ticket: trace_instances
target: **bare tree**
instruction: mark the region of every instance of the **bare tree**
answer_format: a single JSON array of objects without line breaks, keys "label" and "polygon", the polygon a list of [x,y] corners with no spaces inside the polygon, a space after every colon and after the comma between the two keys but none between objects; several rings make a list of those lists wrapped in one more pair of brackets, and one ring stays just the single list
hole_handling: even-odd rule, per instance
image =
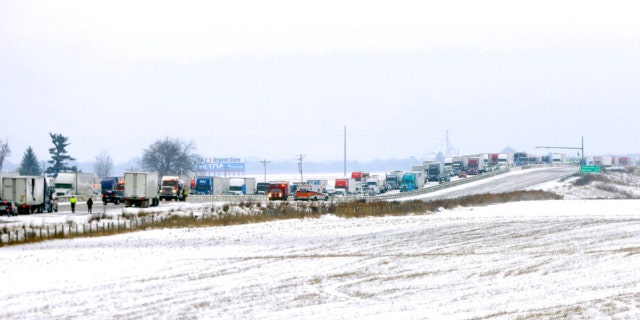
[{"label": "bare tree", "polygon": [[10,156],[11,153],[10,148],[8,144],[8,139],[4,139],[7,141],[3,142],[0,139],[0,173],[2,170],[4,161],[6,157]]},{"label": "bare tree", "polygon": [[110,176],[113,168],[113,162],[110,156],[106,150],[102,150],[95,158],[96,162],[94,165],[94,170],[98,177],[103,178]]},{"label": "bare tree", "polygon": [[144,150],[141,165],[146,170],[158,172],[160,176],[167,175],[183,175],[193,170],[198,155],[191,153],[195,148],[194,142],[184,142],[178,139],[171,139],[167,137],[163,140],[159,140],[152,144],[149,148]]}]

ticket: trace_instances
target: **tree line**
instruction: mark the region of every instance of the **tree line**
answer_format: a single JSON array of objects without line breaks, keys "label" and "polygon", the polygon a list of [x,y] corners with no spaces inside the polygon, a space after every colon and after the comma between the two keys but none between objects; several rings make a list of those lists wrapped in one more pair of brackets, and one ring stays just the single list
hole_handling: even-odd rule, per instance
[{"label": "tree line", "polygon": [[[139,163],[142,170],[157,172],[161,175],[179,175],[194,170],[199,155],[194,153],[195,147],[194,142],[187,142],[177,139],[167,137],[156,141],[142,151],[142,157]],[[69,138],[59,133],[49,133],[53,147],[48,150],[51,158],[46,162],[50,165],[45,168],[37,158],[31,146],[26,149],[18,169],[20,175],[45,175],[56,178],[59,172],[80,172],[76,165],[71,165],[76,159],[68,154],[67,148],[70,144]],[[107,151],[103,150],[95,157],[94,172],[100,179],[112,175],[113,161]],[[2,170],[5,158],[12,154],[6,137],[4,141],[0,140],[0,173]]]}]

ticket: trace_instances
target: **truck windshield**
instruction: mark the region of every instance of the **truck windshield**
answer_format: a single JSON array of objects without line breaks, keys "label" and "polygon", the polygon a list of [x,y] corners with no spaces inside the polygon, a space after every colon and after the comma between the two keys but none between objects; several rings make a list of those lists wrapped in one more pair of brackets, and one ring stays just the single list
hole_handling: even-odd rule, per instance
[{"label": "truck windshield", "polygon": [[55,186],[55,188],[60,189],[72,189],[72,184],[68,183],[56,183]]},{"label": "truck windshield", "polygon": [[174,187],[175,186],[179,186],[179,182],[177,181],[163,181],[162,184],[162,186],[170,186]]}]

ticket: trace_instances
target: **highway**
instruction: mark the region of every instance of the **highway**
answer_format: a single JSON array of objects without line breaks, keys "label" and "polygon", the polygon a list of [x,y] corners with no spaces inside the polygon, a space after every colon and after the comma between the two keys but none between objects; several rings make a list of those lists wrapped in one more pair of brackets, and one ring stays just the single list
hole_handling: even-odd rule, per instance
[{"label": "highway", "polygon": [[454,198],[475,194],[492,193],[502,193],[523,190],[542,183],[558,179],[572,174],[578,172],[579,167],[544,167],[540,168],[516,170],[507,173],[446,189],[421,195],[414,198],[422,200],[428,200]]},{"label": "highway", "polygon": [[[578,167],[542,167],[533,169],[514,169],[510,172],[487,178],[428,193],[418,195],[414,195],[408,192],[406,197],[396,198],[392,200],[423,200],[427,201],[437,199],[462,197],[467,195],[489,193],[499,193],[523,190],[542,183],[553,180],[578,172]],[[94,201],[93,213],[103,213],[105,209],[101,201]],[[83,202],[76,205],[76,214],[87,214],[86,204]],[[69,214],[71,210],[68,203],[61,203],[59,209],[60,213]],[[206,199],[199,199],[195,197],[190,197],[186,202],[193,203],[202,203],[209,202],[212,200]],[[122,204],[118,205],[108,204],[106,209],[110,211],[113,210],[122,210],[125,206]],[[265,196],[254,196],[254,200],[266,200]],[[174,202],[161,201],[160,205],[163,206]],[[371,201],[377,197],[372,197]]]}]

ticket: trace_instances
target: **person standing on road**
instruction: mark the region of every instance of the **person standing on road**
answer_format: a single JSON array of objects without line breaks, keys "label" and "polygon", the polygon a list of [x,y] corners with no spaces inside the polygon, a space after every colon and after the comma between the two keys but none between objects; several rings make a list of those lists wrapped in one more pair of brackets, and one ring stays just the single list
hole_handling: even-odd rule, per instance
[{"label": "person standing on road", "polygon": [[92,198],[89,198],[86,203],[88,208],[88,213],[91,214],[92,214],[92,208],[93,202]]},{"label": "person standing on road", "polygon": [[70,202],[72,213],[75,213],[75,206],[77,201],[75,197],[76,196],[71,196],[70,201]]}]

